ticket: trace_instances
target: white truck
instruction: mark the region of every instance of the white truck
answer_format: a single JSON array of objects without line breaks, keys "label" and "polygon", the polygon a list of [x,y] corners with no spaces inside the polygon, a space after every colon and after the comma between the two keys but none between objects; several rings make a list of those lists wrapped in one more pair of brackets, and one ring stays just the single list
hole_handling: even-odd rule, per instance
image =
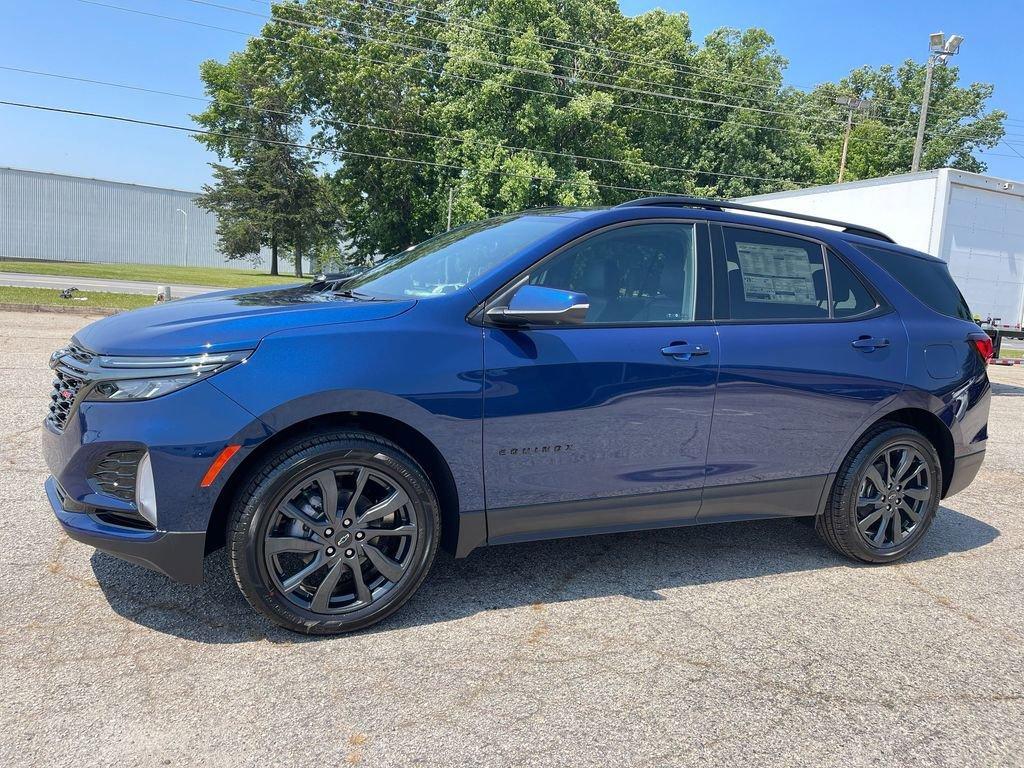
[{"label": "white truck", "polygon": [[837,219],[881,230],[900,244],[943,258],[976,318],[991,328],[1021,331],[1024,324],[1024,183],[943,168],[937,170],[747,197],[739,201],[758,206]]}]

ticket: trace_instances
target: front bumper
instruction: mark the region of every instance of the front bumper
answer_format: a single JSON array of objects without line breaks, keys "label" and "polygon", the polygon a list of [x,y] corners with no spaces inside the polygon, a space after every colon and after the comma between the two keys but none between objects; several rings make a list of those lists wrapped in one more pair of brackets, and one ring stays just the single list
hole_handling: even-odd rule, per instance
[{"label": "front bumper", "polygon": [[[203,380],[182,390],[149,401],[129,402],[83,402],[71,415],[62,431],[44,421],[42,433],[42,452],[52,476],[45,488],[56,517],[70,537],[116,556],[162,572],[173,579],[191,583],[200,581],[208,527],[219,495],[230,476],[250,452],[271,433],[262,422]],[[127,516],[139,519],[138,502],[112,496],[96,482],[95,467],[106,456],[119,451],[146,452],[151,462],[154,497],[150,507],[156,510],[156,525],[117,524]],[[210,486],[204,487],[201,482],[214,459],[228,443],[243,446]]]},{"label": "front bumper", "polygon": [[134,530],[108,524],[87,512],[70,511],[66,508],[55,478],[51,476],[44,484],[47,496],[60,525],[69,537],[119,558],[160,572],[176,581],[193,584],[201,584],[206,533]]}]

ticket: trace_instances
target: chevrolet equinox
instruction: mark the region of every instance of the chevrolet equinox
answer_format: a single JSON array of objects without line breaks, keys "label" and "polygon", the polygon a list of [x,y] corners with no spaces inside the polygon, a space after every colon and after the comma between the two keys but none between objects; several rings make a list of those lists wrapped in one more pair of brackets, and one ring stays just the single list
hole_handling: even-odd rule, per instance
[{"label": "chevrolet equinox", "polygon": [[985,365],[992,351],[941,260],[907,249],[868,227],[710,200],[663,196],[600,209],[543,209],[467,224],[403,251],[352,277],[308,285],[216,292],[103,319],[86,327],[52,357],[53,389],[43,437],[49,502],[68,536],[183,582],[200,582],[205,554],[224,546],[240,590],[257,611],[282,626],[305,633],[337,633],[365,628],[398,610],[425,579],[439,546],[462,558],[481,545],[738,520],[807,516],[825,542],[844,556],[873,564],[899,560],[921,543],[943,499],[971,483],[985,455],[990,391]]}]

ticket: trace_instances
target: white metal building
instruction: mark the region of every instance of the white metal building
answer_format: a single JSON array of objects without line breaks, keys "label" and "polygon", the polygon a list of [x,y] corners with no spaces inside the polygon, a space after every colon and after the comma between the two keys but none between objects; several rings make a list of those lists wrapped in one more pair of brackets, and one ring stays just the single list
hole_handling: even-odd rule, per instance
[{"label": "white metal building", "polygon": [[0,167],[0,259],[18,259],[245,268],[248,261],[227,261],[217,248],[216,217],[194,203],[199,193],[88,178]]},{"label": "white metal building", "polygon": [[1024,314],[1024,183],[944,168],[936,170],[750,197],[742,201],[770,208],[829,217],[879,229],[900,244],[938,256],[948,263],[950,271],[976,316],[1001,320],[1001,325],[1020,329]]}]

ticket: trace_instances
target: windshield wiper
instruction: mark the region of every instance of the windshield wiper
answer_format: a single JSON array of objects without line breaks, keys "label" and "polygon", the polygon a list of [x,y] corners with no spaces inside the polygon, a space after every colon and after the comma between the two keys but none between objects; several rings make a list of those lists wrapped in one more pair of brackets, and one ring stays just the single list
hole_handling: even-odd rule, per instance
[{"label": "windshield wiper", "polygon": [[349,289],[345,289],[343,290],[336,290],[332,292],[334,295],[364,301],[381,301],[378,298],[370,295]]}]

